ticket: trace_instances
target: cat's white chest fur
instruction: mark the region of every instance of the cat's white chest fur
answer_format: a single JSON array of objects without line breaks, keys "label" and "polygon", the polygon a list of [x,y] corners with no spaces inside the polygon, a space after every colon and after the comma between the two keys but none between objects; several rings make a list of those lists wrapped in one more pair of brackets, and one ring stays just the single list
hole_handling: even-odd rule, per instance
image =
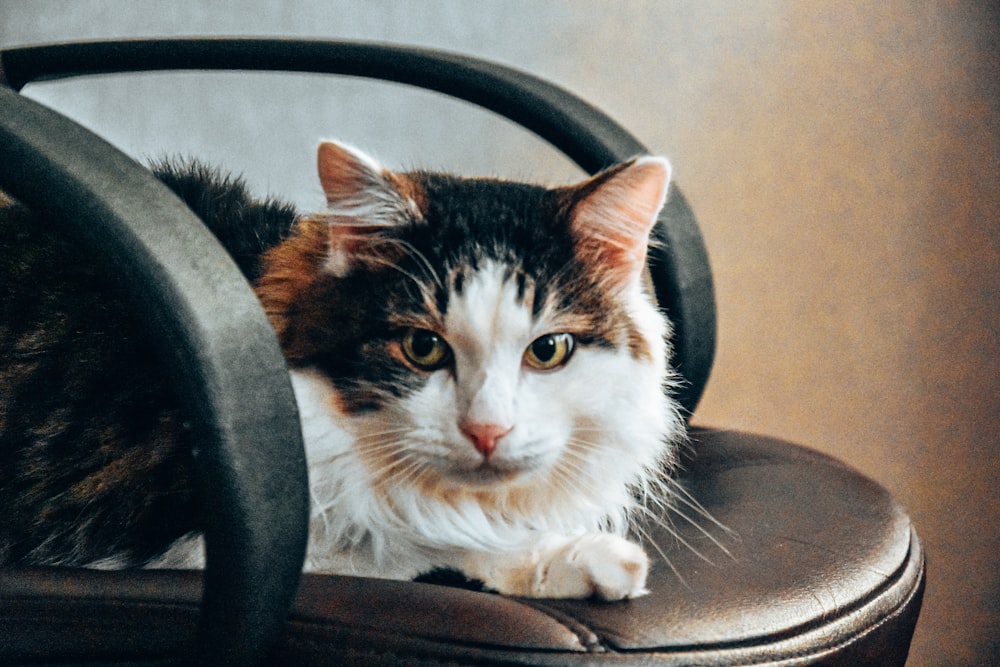
[{"label": "cat's white chest fur", "polygon": [[581,514],[575,527],[572,517],[545,517],[548,508],[536,507],[537,516],[514,521],[478,504],[474,496],[455,502],[417,497],[412,490],[384,496],[375,490],[360,459],[353,452],[355,437],[345,429],[343,421],[331,416],[330,407],[337,398],[326,381],[313,372],[292,372],[293,383],[300,408],[311,474],[312,510],[309,547],[304,570],[401,579],[409,579],[438,567],[454,568],[502,593],[535,597],[599,597],[612,600],[643,595],[649,563],[644,550],[620,536],[600,531],[601,513],[592,507],[589,521]]}]

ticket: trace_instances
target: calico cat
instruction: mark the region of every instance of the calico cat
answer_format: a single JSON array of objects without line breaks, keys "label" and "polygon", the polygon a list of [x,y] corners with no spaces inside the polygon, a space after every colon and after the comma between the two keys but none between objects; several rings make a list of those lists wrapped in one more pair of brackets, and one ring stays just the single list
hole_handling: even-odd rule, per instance
[{"label": "calico cat", "polygon": [[[666,323],[641,278],[651,229],[667,194],[670,167],[663,158],[640,157],[572,186],[554,188],[425,172],[394,172],[352,147],[325,141],[318,150],[319,177],[328,202],[326,211],[300,217],[285,203],[252,200],[242,183],[196,165],[160,165],[155,173],[207,223],[250,280],[279,338],[290,369],[306,444],[312,507],[306,570],[406,579],[440,568],[456,570],[500,593],[525,596],[619,599],[643,595],[649,563],[643,548],[623,536],[645,499],[667,502],[664,476],[673,466],[684,426],[670,392]],[[138,323],[131,318],[122,286],[51,223],[10,202],[0,216],[0,563],[114,567],[199,567],[202,563],[190,451],[176,403]]]}]

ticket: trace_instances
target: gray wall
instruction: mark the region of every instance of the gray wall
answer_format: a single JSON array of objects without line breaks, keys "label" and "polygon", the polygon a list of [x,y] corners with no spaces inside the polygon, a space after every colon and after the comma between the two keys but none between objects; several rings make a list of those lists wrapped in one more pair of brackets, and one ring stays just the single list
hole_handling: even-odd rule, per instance
[{"label": "gray wall", "polygon": [[[998,409],[1000,218],[1000,27],[991,3],[848,3],[712,0],[604,2],[480,1],[256,2],[78,2],[0,0],[0,45],[118,36],[219,34],[356,38],[434,46],[493,58],[553,79],[599,104],[674,163],[675,173],[703,226],[716,275],[721,326],[717,366],[695,421],[780,435],[840,456],[890,488],[911,510],[930,557],[929,586],[910,664],[983,664],[1000,662],[995,628],[1000,627]],[[389,164],[563,182],[580,173],[553,151],[494,117],[456,102],[390,86],[303,76],[158,74],[140,78],[109,78],[36,86],[29,94],[69,113],[136,156],[193,153],[244,172],[257,189],[287,195],[305,207],[322,202],[313,172],[313,147],[318,137],[339,137],[366,148]]]}]

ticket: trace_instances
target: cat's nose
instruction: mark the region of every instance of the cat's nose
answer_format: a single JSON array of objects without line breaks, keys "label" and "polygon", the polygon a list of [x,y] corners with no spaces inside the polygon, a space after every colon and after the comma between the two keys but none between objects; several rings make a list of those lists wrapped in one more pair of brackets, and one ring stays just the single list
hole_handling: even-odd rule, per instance
[{"label": "cat's nose", "polygon": [[460,431],[474,446],[479,453],[486,459],[490,457],[501,439],[511,431],[512,427],[491,423],[477,423],[461,422],[459,426]]}]

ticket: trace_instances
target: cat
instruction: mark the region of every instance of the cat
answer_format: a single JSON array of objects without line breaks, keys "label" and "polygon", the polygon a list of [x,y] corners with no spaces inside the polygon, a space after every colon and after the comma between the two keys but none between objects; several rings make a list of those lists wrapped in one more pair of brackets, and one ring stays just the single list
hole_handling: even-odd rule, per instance
[{"label": "cat", "polygon": [[[667,195],[671,167],[664,158],[644,156],[613,167],[572,186],[550,187],[423,171],[395,172],[347,144],[325,141],[318,148],[318,170],[327,208],[302,217],[282,201],[252,199],[242,181],[194,163],[160,163],[153,171],[207,223],[252,284],[275,330],[287,361],[300,414],[310,475],[311,519],[305,570],[411,580],[439,569],[455,571],[502,595],[620,600],[645,594],[649,557],[625,532],[647,502],[669,502],[667,481],[685,432],[667,362],[669,325],[642,280],[650,233]],[[51,223],[10,201],[0,209],[0,506],[0,563],[108,567],[199,567],[204,564],[192,478],[193,461],[175,399],[116,278]]]}]

